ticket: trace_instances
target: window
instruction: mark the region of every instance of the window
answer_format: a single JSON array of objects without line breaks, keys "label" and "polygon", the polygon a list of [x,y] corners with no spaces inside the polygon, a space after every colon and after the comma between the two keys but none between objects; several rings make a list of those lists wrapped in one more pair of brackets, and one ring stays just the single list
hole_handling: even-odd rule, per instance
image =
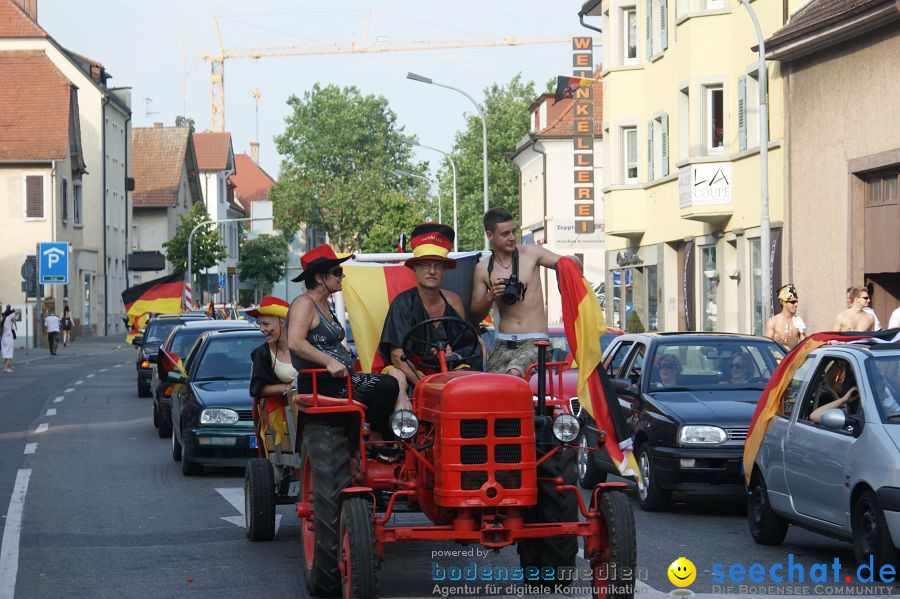
[{"label": "window", "polygon": [[712,10],[721,9],[725,7],[725,0],[705,0],[705,8],[708,10]]},{"label": "window", "polygon": [[68,180],[64,177],[62,178],[61,197],[61,219],[64,224],[68,221]]},{"label": "window", "polygon": [[641,374],[643,369],[644,357],[646,350],[645,345],[638,343],[636,346],[635,350],[632,355],[634,356],[629,364],[625,378],[634,384],[639,385]]},{"label": "window", "polygon": [[689,11],[689,4],[690,0],[676,0],[676,18],[680,18],[685,16]]},{"label": "window", "polygon": [[780,351],[775,353],[771,343],[723,338],[713,341],[671,342],[661,337],[653,358],[645,370],[653,389],[678,387],[682,390],[752,389],[762,391],[783,355]]},{"label": "window", "polygon": [[738,129],[739,151],[759,146],[759,119],[760,105],[758,72],[756,70],[738,78]]},{"label": "window", "polygon": [[624,168],[623,178],[625,183],[638,183],[638,167],[637,158],[638,154],[637,141],[637,127],[627,127],[622,129],[622,157]]},{"label": "window", "polygon": [[870,174],[865,177],[866,187],[865,203],[867,207],[897,204],[900,200],[900,185],[898,185],[898,174],[900,174],[900,170],[896,169],[892,171],[884,171]]},{"label": "window", "polygon": [[683,87],[679,93],[679,124],[678,128],[679,142],[679,160],[687,160],[690,156],[690,102],[689,87]]},{"label": "window", "polygon": [[26,218],[44,218],[44,179],[43,175],[27,175],[25,178],[25,192]]},{"label": "window", "polygon": [[812,365],[816,360],[815,356],[807,358],[800,368],[796,371],[787,387],[783,393],[780,404],[780,413],[786,417],[790,417],[797,400],[803,384],[809,375]]},{"label": "window", "polygon": [[633,65],[637,63],[637,15],[635,6],[622,9],[621,37],[622,41],[622,65]]},{"label": "window", "polygon": [[724,149],[724,93],[721,85],[705,86],[703,114],[704,135],[707,153],[712,154],[722,153]]},{"label": "window", "polygon": [[656,265],[646,266],[646,276],[648,296],[647,303],[648,312],[647,317],[647,331],[658,331],[658,302],[659,296],[657,266]]},{"label": "window", "polygon": [[82,185],[80,181],[75,181],[73,184],[73,224],[76,226],[83,226],[82,217]]},{"label": "window", "polygon": [[715,246],[701,247],[701,256],[703,268],[701,274],[702,279],[701,283],[704,319],[703,317],[702,331],[717,331],[717,290],[719,281],[719,277],[717,267],[717,254]]},{"label": "window", "polygon": [[615,348],[606,359],[605,369],[608,375],[612,378],[617,378],[618,371],[627,356],[632,343],[629,341],[624,341]]},{"label": "window", "polygon": [[92,292],[93,274],[85,272],[82,275],[82,283],[83,287],[82,291],[83,303],[83,308],[82,321],[84,326],[88,327],[92,325]]},{"label": "window", "polygon": [[[850,363],[841,358],[826,356],[820,361],[820,365],[815,374],[812,378],[803,399],[803,404],[797,420],[809,420],[813,411],[834,401],[848,393],[852,388],[857,386],[857,379]],[[859,400],[845,404],[842,408],[847,416],[853,416],[861,414],[862,410]]]}]

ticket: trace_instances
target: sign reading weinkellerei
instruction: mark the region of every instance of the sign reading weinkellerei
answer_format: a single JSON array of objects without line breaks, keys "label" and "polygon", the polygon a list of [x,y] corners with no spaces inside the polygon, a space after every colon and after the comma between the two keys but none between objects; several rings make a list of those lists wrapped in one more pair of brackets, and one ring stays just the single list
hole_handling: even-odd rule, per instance
[{"label": "sign reading weinkellerei", "polygon": [[[574,191],[575,235],[594,234],[595,224],[593,168],[593,85],[579,85],[575,87],[573,107]],[[573,57],[573,77],[593,78],[592,37],[572,37]]]}]

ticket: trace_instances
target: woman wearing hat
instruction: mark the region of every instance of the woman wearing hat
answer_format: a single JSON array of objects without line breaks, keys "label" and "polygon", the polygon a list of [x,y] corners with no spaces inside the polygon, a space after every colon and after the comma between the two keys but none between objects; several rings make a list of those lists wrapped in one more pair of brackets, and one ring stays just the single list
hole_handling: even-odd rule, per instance
[{"label": "woman wearing hat", "polygon": [[297,372],[292,363],[288,345],[285,323],[289,307],[288,303],[273,296],[264,296],[258,308],[247,310],[247,314],[256,318],[260,328],[265,337],[265,342],[251,352],[252,366],[250,385],[250,392],[253,397],[262,397],[278,395],[289,397]]},{"label": "woman wearing hat", "polygon": [[[316,375],[318,392],[331,397],[348,397],[347,375],[352,372],[354,359],[342,343],[346,333],[342,323],[335,315],[328,304],[329,297],[342,289],[343,268],[339,265],[351,257],[338,258],[327,243],[308,251],[301,259],[302,273],[291,280],[304,282],[308,290],[293,301],[288,316],[288,344],[293,365],[297,370],[326,368],[329,373]],[[367,406],[367,419],[374,430],[390,435],[389,419],[392,409],[410,409],[410,404],[406,394],[406,386],[401,373],[386,375],[356,373],[351,375],[353,399]],[[312,375],[301,373],[298,378],[298,392],[312,393]]]}]

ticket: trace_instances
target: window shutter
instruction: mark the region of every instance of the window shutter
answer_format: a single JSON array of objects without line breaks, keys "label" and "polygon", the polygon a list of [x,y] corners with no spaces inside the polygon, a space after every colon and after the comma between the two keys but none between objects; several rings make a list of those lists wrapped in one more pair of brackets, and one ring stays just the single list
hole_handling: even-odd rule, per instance
[{"label": "window shutter", "polygon": [[648,124],[648,141],[647,145],[648,149],[648,160],[647,181],[649,182],[654,179],[653,156],[653,121],[651,120]]},{"label": "window shutter", "polygon": [[68,181],[64,178],[62,179],[61,210],[61,216],[63,223],[67,222],[68,218],[68,203],[67,199],[68,191]]},{"label": "window shutter", "polygon": [[746,90],[747,76],[740,76],[738,79],[738,124],[739,150],[743,151],[747,149],[747,134],[746,101]]},{"label": "window shutter", "polygon": [[661,176],[665,177],[669,175],[669,143],[668,120],[668,113],[662,115],[661,132]]},{"label": "window shutter", "polygon": [[667,29],[667,0],[659,0],[660,8],[660,42],[662,50],[666,50],[668,46]]},{"label": "window shutter", "polygon": [[646,33],[647,55],[648,60],[653,55],[652,32],[652,0],[647,0],[646,7]]},{"label": "window shutter", "polygon": [[26,214],[28,218],[44,218],[44,207],[43,176],[26,176]]}]

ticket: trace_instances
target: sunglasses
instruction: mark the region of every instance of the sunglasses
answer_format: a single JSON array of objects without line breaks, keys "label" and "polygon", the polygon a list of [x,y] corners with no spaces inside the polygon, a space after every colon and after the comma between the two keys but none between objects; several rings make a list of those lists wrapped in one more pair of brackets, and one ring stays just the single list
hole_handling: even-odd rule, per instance
[{"label": "sunglasses", "polygon": [[868,296],[860,296],[860,298],[866,301],[871,301],[871,298]]},{"label": "sunglasses", "polygon": [[677,369],[676,365],[672,363],[662,363],[659,365],[659,369],[669,369],[673,370]]},{"label": "sunglasses", "polygon": [[741,363],[734,363],[730,364],[730,369],[734,370],[736,369],[743,370],[747,369],[747,366]]},{"label": "sunglasses", "polygon": [[797,304],[798,302],[798,300],[789,300],[785,303],[793,304]]},{"label": "sunglasses", "polygon": [[337,268],[332,269],[329,274],[333,276],[338,278],[343,277],[344,273],[343,268],[341,267],[335,267]]}]

